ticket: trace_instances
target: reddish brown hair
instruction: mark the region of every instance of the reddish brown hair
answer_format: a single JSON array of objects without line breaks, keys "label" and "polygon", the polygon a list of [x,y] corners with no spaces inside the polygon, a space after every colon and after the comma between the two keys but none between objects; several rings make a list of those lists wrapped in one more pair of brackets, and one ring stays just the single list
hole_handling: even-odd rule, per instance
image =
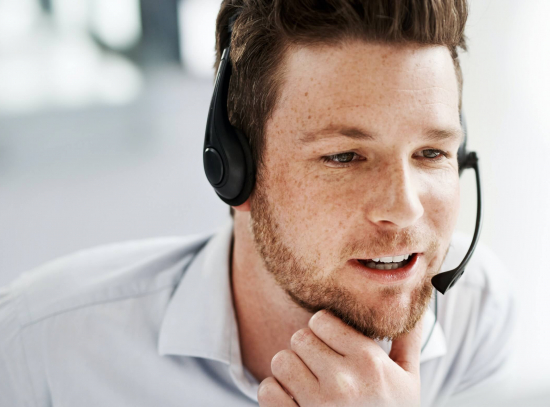
[{"label": "reddish brown hair", "polygon": [[223,0],[216,24],[216,69],[223,50],[229,43],[228,25],[232,17],[237,16],[231,38],[233,71],[229,89],[228,112],[231,123],[243,131],[250,143],[254,160],[259,171],[262,164],[262,155],[264,143],[264,127],[275,106],[281,81],[278,68],[286,49],[291,45],[331,44],[350,39],[391,43],[412,43],[447,46],[454,61],[461,98],[462,90],[462,78],[457,49],[467,50],[464,31],[468,13],[467,0]]}]

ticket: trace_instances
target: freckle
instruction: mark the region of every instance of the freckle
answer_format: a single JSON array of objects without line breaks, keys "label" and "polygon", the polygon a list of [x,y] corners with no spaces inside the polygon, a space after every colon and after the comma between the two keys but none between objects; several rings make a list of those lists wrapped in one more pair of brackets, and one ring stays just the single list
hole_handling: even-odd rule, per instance
[{"label": "freckle", "polygon": [[308,92],[305,92],[305,96],[307,97],[308,96]]},{"label": "freckle", "polygon": [[310,116],[309,114],[308,119],[311,119],[311,115]]}]

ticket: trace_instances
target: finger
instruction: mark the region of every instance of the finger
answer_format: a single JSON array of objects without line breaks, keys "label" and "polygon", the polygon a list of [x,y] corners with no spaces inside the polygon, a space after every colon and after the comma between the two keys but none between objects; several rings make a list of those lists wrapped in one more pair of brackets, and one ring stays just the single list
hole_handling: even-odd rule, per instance
[{"label": "finger", "polygon": [[410,373],[419,373],[419,368],[422,338],[422,320],[420,320],[410,332],[405,334],[398,338],[394,338],[389,356],[394,362]]},{"label": "finger", "polygon": [[344,357],[335,351],[327,345],[319,338],[315,334],[310,328],[305,328],[296,332],[291,338],[291,348],[315,376],[320,381],[328,375],[332,375],[341,365]]},{"label": "finger", "polygon": [[288,393],[283,388],[274,377],[269,377],[262,381],[258,389],[258,400],[260,407],[296,407],[298,405]]},{"label": "finger", "polygon": [[360,333],[326,310],[319,311],[310,318],[308,325],[315,335],[319,338],[327,345],[342,356],[356,356],[365,352],[365,350],[375,356],[382,356],[383,351],[376,342]]},{"label": "finger", "polygon": [[274,376],[284,389],[299,403],[305,399],[311,399],[314,394],[318,392],[319,388],[319,383],[317,378],[306,365],[302,360],[294,351],[286,349],[277,353],[273,358],[271,362],[271,369]]}]

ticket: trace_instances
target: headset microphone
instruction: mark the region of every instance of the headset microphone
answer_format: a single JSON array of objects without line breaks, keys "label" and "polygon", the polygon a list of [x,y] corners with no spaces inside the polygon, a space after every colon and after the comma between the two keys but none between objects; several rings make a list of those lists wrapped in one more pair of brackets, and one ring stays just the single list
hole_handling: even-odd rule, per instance
[{"label": "headset microphone", "polygon": [[[251,193],[255,183],[256,170],[248,141],[240,130],[231,125],[227,112],[228,92],[232,68],[229,45],[224,50],[220,62],[208,116],[203,151],[203,159],[204,169],[208,180],[220,198],[229,205],[236,206],[243,204],[247,200]],[[475,152],[467,152],[466,147],[466,127],[462,113],[460,119],[464,134],[464,139],[458,151],[459,174],[466,168],[473,168],[476,174],[477,196],[477,211],[475,232],[470,246],[464,258],[458,267],[452,270],[435,275],[431,281],[433,286],[444,295],[462,275],[476,247],[480,233],[482,221],[482,194],[478,159]],[[234,15],[229,24],[229,37],[231,37],[233,23],[238,15]]]},{"label": "headset microphone", "polygon": [[477,245],[479,239],[482,223],[482,194],[479,164],[479,160],[475,152],[467,152],[466,148],[467,134],[467,130],[465,120],[461,113],[460,118],[464,134],[464,140],[460,147],[458,152],[459,172],[461,174],[463,169],[470,168],[474,169],[476,178],[477,204],[476,224],[474,234],[469,248],[465,256],[457,268],[452,270],[435,275],[431,280],[433,286],[444,295],[454,285],[464,272],[465,268],[471,257]]}]

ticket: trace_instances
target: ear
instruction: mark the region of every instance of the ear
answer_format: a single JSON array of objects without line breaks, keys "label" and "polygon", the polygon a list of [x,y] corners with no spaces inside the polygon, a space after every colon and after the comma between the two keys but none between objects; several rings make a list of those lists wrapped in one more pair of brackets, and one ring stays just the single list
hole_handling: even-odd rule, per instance
[{"label": "ear", "polygon": [[238,206],[232,206],[233,209],[237,211],[248,212],[250,211],[250,198],[248,198],[244,203]]}]

